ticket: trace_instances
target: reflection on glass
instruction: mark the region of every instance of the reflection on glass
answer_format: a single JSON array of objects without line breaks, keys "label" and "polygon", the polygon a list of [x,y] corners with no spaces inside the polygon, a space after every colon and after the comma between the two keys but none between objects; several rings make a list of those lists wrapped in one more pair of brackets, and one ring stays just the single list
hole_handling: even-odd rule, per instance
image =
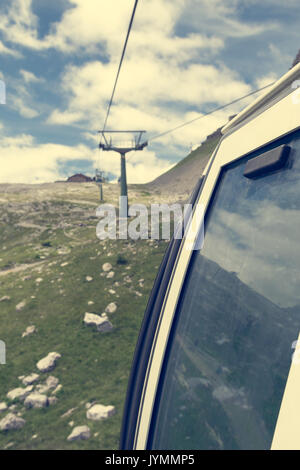
[{"label": "reflection on glass", "polygon": [[290,143],[292,151],[288,167],[281,171],[253,181],[243,177],[245,160],[230,166],[222,174],[207,221],[205,243],[202,252],[195,253],[177,313],[178,320],[168,358],[160,397],[156,405],[156,418],[153,422],[151,449],[266,449],[270,448],[282,397],[291,361],[292,343],[298,336],[300,328],[300,143],[298,134]]}]

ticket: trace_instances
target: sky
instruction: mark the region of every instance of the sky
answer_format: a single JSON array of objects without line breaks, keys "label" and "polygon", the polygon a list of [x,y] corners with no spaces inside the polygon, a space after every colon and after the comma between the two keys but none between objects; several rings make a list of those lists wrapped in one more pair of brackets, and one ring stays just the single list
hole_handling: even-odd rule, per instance
[{"label": "sky", "polygon": [[[132,11],[135,0],[12,0],[0,0],[0,79],[6,84],[6,104],[0,104],[0,183],[41,183],[64,179],[77,171],[93,176],[97,167],[110,174],[112,180],[116,180],[120,172],[120,159],[117,153],[98,150],[99,132],[103,125]],[[288,71],[300,47],[299,30],[300,13],[298,0],[156,0],[139,0],[126,54],[106,129],[147,129],[145,140],[239,97],[275,80]],[[238,112],[251,102],[253,97],[152,142],[142,151],[129,153],[127,160],[128,183],[144,183],[152,180],[168,169],[201,143],[207,135],[227,122],[229,116]]]}]

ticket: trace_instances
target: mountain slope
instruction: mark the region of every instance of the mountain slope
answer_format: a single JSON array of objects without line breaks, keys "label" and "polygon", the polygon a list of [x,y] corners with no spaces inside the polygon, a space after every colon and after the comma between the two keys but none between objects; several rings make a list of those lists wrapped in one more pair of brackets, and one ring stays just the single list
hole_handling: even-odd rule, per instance
[{"label": "mountain slope", "polygon": [[152,191],[159,192],[157,191],[167,192],[175,194],[181,194],[187,197],[189,196],[193,188],[202,174],[207,164],[209,159],[217,145],[221,137],[221,128],[208,136],[206,140],[196,149],[194,150],[186,157],[179,162],[172,168],[151,182],[145,185],[146,188]]}]

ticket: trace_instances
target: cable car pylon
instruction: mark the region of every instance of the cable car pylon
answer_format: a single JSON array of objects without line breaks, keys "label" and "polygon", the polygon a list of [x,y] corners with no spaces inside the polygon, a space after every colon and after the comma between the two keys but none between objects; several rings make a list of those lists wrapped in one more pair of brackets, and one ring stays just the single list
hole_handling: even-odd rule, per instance
[{"label": "cable car pylon", "polygon": [[102,202],[104,201],[103,196],[103,189],[102,184],[104,181],[104,172],[99,170],[98,167],[95,172],[95,181],[98,187],[99,187],[100,197],[100,202]]},{"label": "cable car pylon", "polygon": [[[128,191],[127,187],[126,166],[126,154],[131,151],[142,151],[148,144],[147,140],[141,144],[141,137],[147,131],[141,130],[127,131],[101,130],[99,132],[103,138],[102,137],[99,144],[99,148],[105,151],[112,151],[116,152],[120,154],[121,171],[120,182],[120,197],[119,218],[128,218]],[[113,143],[112,138],[107,136],[110,134],[128,134],[135,135],[134,139],[130,142]]]}]

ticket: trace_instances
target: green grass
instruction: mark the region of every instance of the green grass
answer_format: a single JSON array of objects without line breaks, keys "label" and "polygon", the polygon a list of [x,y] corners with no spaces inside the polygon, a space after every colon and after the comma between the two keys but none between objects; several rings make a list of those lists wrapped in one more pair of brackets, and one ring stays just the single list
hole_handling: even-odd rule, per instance
[{"label": "green grass", "polygon": [[[150,290],[167,244],[163,241],[150,244],[146,241],[97,240],[95,230],[97,221],[83,218],[87,209],[72,215],[69,209],[76,206],[69,203],[51,201],[51,206],[36,204],[31,209],[32,223],[43,225],[43,231],[32,228],[17,227],[12,207],[10,212],[3,211],[2,217],[8,217],[8,222],[0,222],[0,240],[5,249],[1,253],[0,269],[39,262],[43,263],[19,272],[12,272],[0,277],[0,297],[7,295],[12,299],[0,303],[0,338],[7,344],[7,365],[0,365],[0,402],[4,401],[11,406],[6,397],[8,391],[22,385],[19,376],[37,372],[36,363],[50,352],[55,351],[62,355],[52,373],[40,374],[40,383],[50,375],[57,377],[63,386],[56,404],[41,410],[25,410],[22,402],[16,402],[16,412],[21,412],[27,424],[18,431],[0,432],[0,448],[21,449],[117,449],[126,390],[135,345]],[[85,312],[103,313],[107,304],[113,301],[117,304],[117,312],[108,316],[114,327],[110,333],[100,333],[84,325],[83,320]],[[109,419],[97,422],[86,419],[85,403],[94,401],[106,405],[114,405],[117,413]],[[73,427],[69,426],[70,421],[74,422],[73,426],[87,424],[92,432],[90,440],[69,443],[66,439]],[[102,264],[110,262],[116,275],[111,279],[101,276]],[[22,334],[29,325],[36,325],[37,332],[22,339]],[[69,418],[61,418],[63,414],[71,408],[77,408]],[[20,311],[15,310],[16,305],[26,299],[26,306]],[[59,227],[60,220],[68,222],[71,226]],[[15,203],[15,207],[23,207],[24,200]],[[85,276],[93,276],[93,282],[87,282]],[[140,288],[138,280],[144,278],[144,286]],[[130,276],[132,282],[125,282],[124,276]],[[108,289],[114,289],[117,294],[109,294]],[[36,278],[43,278],[42,282],[36,283]],[[1,412],[0,420],[7,414]],[[59,266],[68,261],[66,267]],[[88,305],[88,301],[93,301],[94,305]],[[142,293],[139,297],[134,291]]]}]

